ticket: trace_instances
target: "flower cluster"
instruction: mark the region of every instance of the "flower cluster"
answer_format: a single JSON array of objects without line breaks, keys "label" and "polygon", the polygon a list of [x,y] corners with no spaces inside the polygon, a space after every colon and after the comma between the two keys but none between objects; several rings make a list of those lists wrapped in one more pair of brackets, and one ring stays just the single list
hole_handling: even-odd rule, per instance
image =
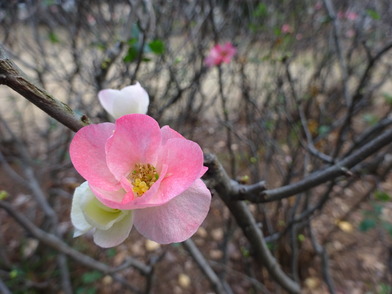
[{"label": "flower cluster", "polygon": [[[75,228],[75,237],[92,230],[95,243],[102,247],[113,247],[123,242],[128,236],[133,226],[145,237],[162,244],[184,241],[196,232],[208,213],[212,195],[200,178],[208,170],[203,165],[203,153],[198,144],[185,138],[168,126],[160,127],[154,119],[144,114],[128,114],[120,117],[113,123],[92,124],[81,129],[77,132],[70,145],[70,157],[75,168],[86,181],[75,190],[70,217]],[[139,84],[136,88],[125,88],[118,93],[113,90],[105,90],[99,95],[102,103],[102,98],[112,106],[111,110],[118,109],[115,103],[125,103],[117,100],[126,92],[134,89],[142,94],[141,88]],[[113,104],[108,102],[114,97]]]}]

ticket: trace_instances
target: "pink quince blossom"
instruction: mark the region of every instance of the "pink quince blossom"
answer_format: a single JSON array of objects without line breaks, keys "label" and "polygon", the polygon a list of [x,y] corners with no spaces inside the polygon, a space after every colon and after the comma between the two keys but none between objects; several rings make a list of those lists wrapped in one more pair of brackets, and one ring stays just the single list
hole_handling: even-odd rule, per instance
[{"label": "pink quince blossom", "polygon": [[208,56],[205,58],[204,63],[209,67],[220,65],[223,63],[230,63],[231,60],[235,54],[236,54],[237,50],[230,42],[228,42],[223,45],[219,44],[215,45],[211,50]]},{"label": "pink quince blossom", "polygon": [[352,11],[339,11],[337,14],[338,18],[343,20],[346,19],[352,21],[354,21],[359,17],[357,13]]},{"label": "pink quince blossom", "polygon": [[350,20],[354,21],[355,20],[358,18],[358,14],[354,12],[348,11],[347,11],[345,16],[346,16],[347,19]]},{"label": "pink quince blossom", "polygon": [[281,28],[281,32],[285,34],[288,34],[293,33],[293,28],[288,24],[283,24]]},{"label": "pink quince blossom", "polygon": [[[106,123],[94,124],[84,127],[77,132],[70,145],[70,152],[71,160],[75,168],[89,184],[78,190],[79,199],[81,193],[93,193],[102,205],[92,202],[91,198],[83,204],[85,209],[92,207],[92,212],[88,212],[84,217],[87,221],[93,219],[88,224],[82,223],[77,229],[81,234],[91,227],[99,228],[99,234],[104,233],[114,225],[118,225],[123,228],[123,235],[111,241],[116,230],[108,231],[107,238],[101,243],[106,247],[116,246],[128,236],[132,223],[125,228],[123,224],[126,219],[132,219],[134,227],[143,235],[149,239],[162,244],[184,241],[195,233],[207,215],[211,200],[211,194],[200,178],[206,172],[207,168],[203,166],[203,152],[197,143],[186,139],[168,126],[160,127],[154,119],[144,114],[129,114],[117,119],[115,123]],[[103,222],[103,216],[99,216],[99,210],[104,214],[117,214]],[[76,211],[74,219],[79,220],[82,213],[80,209]],[[118,211],[131,211],[132,215],[119,213]],[[83,199],[76,202],[83,203]]]}]

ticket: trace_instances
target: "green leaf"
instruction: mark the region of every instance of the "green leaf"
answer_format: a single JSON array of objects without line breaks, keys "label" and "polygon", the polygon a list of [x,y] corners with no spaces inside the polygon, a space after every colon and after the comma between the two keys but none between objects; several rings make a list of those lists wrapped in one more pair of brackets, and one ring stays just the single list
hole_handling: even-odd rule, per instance
[{"label": "green leaf", "polygon": [[0,190],[0,200],[4,200],[5,199],[9,196],[8,192],[4,190]]},{"label": "green leaf", "polygon": [[254,12],[253,13],[254,16],[257,17],[263,17],[267,16],[268,12],[267,10],[267,6],[263,3],[259,3]]},{"label": "green leaf", "polygon": [[49,32],[48,37],[51,43],[59,43],[60,41],[57,35],[53,32]]},{"label": "green leaf", "polygon": [[318,128],[318,132],[320,136],[326,135],[330,130],[330,127],[326,125],[322,125]]},{"label": "green leaf", "polygon": [[360,231],[365,232],[371,229],[373,229],[376,225],[376,220],[371,218],[366,218],[360,223],[359,228]]},{"label": "green leaf", "polygon": [[390,286],[386,284],[382,283],[381,285],[380,283],[379,289],[377,293],[378,294],[388,294],[392,293],[392,286]]},{"label": "green leaf", "polygon": [[383,205],[378,203],[373,203],[373,205],[374,215],[378,216],[377,217],[381,215],[383,209]]},{"label": "green leaf", "polygon": [[371,18],[375,20],[379,20],[381,18],[379,13],[374,10],[370,9],[367,9],[366,12]]},{"label": "green leaf", "polygon": [[140,34],[140,29],[137,23],[133,23],[135,24],[132,24],[131,29],[131,36],[137,40],[139,40]]},{"label": "green leaf", "polygon": [[115,248],[111,248],[106,251],[106,255],[110,258],[112,258],[116,256],[117,252]]},{"label": "green leaf", "polygon": [[379,201],[386,202],[391,201],[391,196],[388,194],[382,191],[376,191],[374,195],[375,199]]},{"label": "green leaf", "polygon": [[392,95],[387,93],[384,93],[383,96],[385,100],[385,102],[391,105],[392,105]]},{"label": "green leaf", "polygon": [[123,59],[124,62],[132,62],[137,58],[139,53],[137,49],[134,47],[130,47],[127,52],[126,56]]},{"label": "green leaf", "polygon": [[392,237],[392,224],[388,222],[384,222],[386,221],[382,222],[382,225],[384,229],[388,232],[391,237]]},{"label": "green leaf", "polygon": [[88,284],[92,283],[102,278],[102,273],[98,271],[90,271],[92,272],[87,272],[82,275],[82,279],[83,283]]},{"label": "green leaf", "polygon": [[97,293],[97,289],[94,287],[81,287],[76,290],[76,294],[95,294]]},{"label": "green leaf", "polygon": [[379,118],[375,115],[371,113],[368,113],[363,115],[363,120],[367,123],[372,126],[373,125],[374,125],[378,122]]},{"label": "green leaf", "polygon": [[152,40],[148,45],[151,50],[154,54],[159,55],[163,54],[165,49],[164,44],[161,40]]},{"label": "green leaf", "polygon": [[127,44],[130,46],[134,46],[137,42],[138,40],[135,38],[129,38],[131,39],[127,40]]}]

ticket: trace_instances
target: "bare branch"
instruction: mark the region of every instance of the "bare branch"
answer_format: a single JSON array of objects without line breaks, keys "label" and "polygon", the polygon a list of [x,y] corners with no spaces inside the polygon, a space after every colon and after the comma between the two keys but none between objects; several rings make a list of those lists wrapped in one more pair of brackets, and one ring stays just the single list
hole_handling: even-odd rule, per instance
[{"label": "bare branch", "polygon": [[233,198],[236,198],[235,194],[238,193],[237,183],[231,180],[222,166],[214,155],[209,154],[205,156],[205,164],[209,169],[206,175],[207,178],[212,179],[211,185],[218,193],[220,197],[229,209],[251,245],[254,251],[258,263],[266,267],[269,273],[278,284],[291,293],[300,293],[300,286],[286,275],[282,270],[274,257],[271,253],[268,248],[263,234],[245,203],[241,201],[233,201]]},{"label": "bare branch", "polygon": [[69,106],[59,101],[42,89],[30,82],[26,76],[7,56],[3,47],[0,45],[0,83],[8,86],[51,116],[67,127],[76,132],[85,125],[89,124],[89,120],[85,115],[78,117]]},{"label": "bare branch", "polygon": [[372,141],[368,143],[349,156],[330,167],[322,171],[319,171],[311,174],[301,181],[288,185],[274,189],[263,191],[263,197],[257,198],[257,195],[251,195],[253,196],[246,199],[253,202],[269,202],[278,200],[289,197],[296,194],[317,186],[342,175],[350,175],[349,169],[375,153],[392,142],[392,129],[386,131],[381,135]]}]

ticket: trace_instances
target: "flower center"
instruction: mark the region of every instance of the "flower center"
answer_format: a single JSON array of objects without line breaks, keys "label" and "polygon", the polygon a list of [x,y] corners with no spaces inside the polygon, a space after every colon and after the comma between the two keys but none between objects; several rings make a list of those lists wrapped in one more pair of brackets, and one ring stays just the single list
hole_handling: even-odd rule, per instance
[{"label": "flower center", "polygon": [[133,186],[132,189],[135,194],[140,197],[141,196],[158,180],[159,176],[155,168],[155,167],[150,164],[136,164],[134,170],[129,174],[127,178],[130,180]]}]

